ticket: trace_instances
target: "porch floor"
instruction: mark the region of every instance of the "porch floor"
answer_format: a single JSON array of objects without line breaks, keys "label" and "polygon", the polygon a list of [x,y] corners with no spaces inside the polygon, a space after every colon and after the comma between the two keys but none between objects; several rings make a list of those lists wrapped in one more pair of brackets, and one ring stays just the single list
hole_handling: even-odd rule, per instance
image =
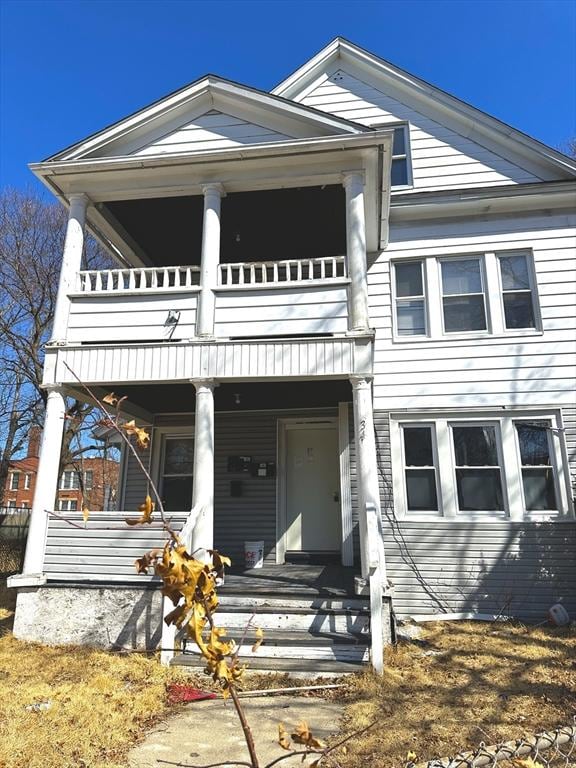
[{"label": "porch floor", "polygon": [[221,595],[272,595],[276,594],[294,597],[298,596],[309,597],[322,596],[339,598],[354,596],[354,577],[357,572],[355,568],[334,565],[264,564],[263,568],[239,571],[231,569],[226,572],[225,583],[218,590]]}]

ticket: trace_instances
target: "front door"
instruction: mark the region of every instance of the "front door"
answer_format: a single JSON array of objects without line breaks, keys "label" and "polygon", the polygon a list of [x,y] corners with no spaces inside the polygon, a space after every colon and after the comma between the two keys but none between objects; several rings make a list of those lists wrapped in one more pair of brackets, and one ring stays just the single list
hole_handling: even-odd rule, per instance
[{"label": "front door", "polygon": [[286,453],[285,457],[286,475],[285,489],[286,495],[286,550],[296,552],[339,552],[342,544],[338,439],[336,423],[286,423]]}]

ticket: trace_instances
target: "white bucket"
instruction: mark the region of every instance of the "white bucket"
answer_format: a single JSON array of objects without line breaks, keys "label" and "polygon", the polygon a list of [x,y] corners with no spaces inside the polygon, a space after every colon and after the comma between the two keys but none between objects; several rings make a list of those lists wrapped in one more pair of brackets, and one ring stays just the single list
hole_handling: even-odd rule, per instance
[{"label": "white bucket", "polygon": [[264,552],[264,541],[245,541],[245,569],[262,568],[263,566]]}]

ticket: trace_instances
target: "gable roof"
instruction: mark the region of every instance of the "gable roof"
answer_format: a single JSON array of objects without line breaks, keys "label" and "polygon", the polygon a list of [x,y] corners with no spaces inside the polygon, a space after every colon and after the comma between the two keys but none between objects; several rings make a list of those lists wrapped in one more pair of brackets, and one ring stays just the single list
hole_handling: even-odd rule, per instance
[{"label": "gable roof", "polygon": [[453,123],[488,139],[502,147],[503,153],[510,151],[538,160],[552,167],[565,178],[573,178],[576,174],[576,160],[571,158],[461,100],[341,37],[337,37],[318,53],[271,90],[272,94],[297,101],[303,98],[332,72],[349,64],[373,79],[378,79],[382,86],[388,84],[421,104],[424,110],[432,109],[443,113],[447,125]]},{"label": "gable roof", "polygon": [[153,141],[190,122],[196,117],[216,110],[235,115],[249,114],[254,121],[271,129],[297,138],[356,134],[370,132],[370,128],[273,94],[240,84],[215,75],[209,74],[160,99],[115,123],[52,155],[42,162],[65,161],[99,157],[130,155],[135,147],[141,147],[147,136]]}]

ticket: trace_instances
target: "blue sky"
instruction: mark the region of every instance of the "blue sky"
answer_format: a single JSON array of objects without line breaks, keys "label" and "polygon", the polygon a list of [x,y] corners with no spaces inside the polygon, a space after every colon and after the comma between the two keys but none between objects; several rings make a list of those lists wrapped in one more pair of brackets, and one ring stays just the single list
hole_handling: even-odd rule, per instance
[{"label": "blue sky", "polygon": [[209,72],[268,90],[339,34],[556,148],[576,133],[576,4],[573,0],[379,0],[365,1],[311,0],[297,3],[290,0],[197,0],[1,0],[0,184],[21,187],[35,184],[26,163],[39,160]]}]

